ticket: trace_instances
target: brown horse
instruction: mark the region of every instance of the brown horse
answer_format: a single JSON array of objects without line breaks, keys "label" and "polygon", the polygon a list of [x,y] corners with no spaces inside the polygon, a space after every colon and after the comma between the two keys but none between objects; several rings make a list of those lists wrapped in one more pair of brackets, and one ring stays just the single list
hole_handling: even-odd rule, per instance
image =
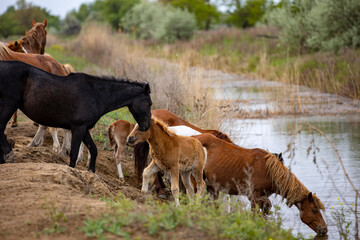
[{"label": "brown horse", "polygon": [[319,210],[325,210],[324,206],[320,200],[316,195],[311,193],[283,163],[273,154],[261,149],[247,149],[239,147],[219,139],[209,134],[202,134],[193,137],[201,142],[208,152],[208,157],[204,172],[207,180],[209,190],[217,196],[219,191],[223,191],[232,195],[245,195],[250,199],[253,210],[257,204],[264,213],[268,213],[271,207],[268,197],[274,193],[280,195],[287,200],[287,204],[290,208],[293,204],[299,209],[301,220],[321,236],[327,233],[327,226]]},{"label": "brown horse", "polygon": [[[64,76],[68,75],[68,69],[62,65],[55,59],[47,55],[33,54],[30,53],[28,54],[17,52],[13,52],[2,43],[0,43],[0,60],[18,60],[29,64],[43,70],[60,76]],[[42,138],[41,132],[43,132],[47,128],[43,126],[39,126],[38,132],[35,136],[30,146],[36,146],[41,144]],[[57,137],[57,129],[49,129],[53,139],[53,148],[57,153],[60,149],[60,144]]]},{"label": "brown horse", "polygon": [[[24,37],[17,41],[8,43],[7,47],[13,51],[16,52],[39,54],[40,54],[44,55],[46,42],[46,37],[47,33],[45,29],[47,25],[47,20],[45,19],[43,23],[36,22],[32,19],[32,28],[28,31],[26,33]],[[17,112],[16,110],[13,116],[12,127],[14,127],[18,126],[17,121]]]},{"label": "brown horse", "polygon": [[183,125],[191,128],[201,133],[209,133],[220,139],[224,140],[230,143],[234,143],[233,142],[229,137],[229,136],[217,130],[213,130],[203,129],[197,127],[193,125],[169,111],[165,109],[158,109],[156,110],[152,110],[152,115],[161,120],[169,126],[178,126]]},{"label": "brown horse", "polygon": [[152,184],[155,179],[156,173],[160,171],[169,172],[171,177],[171,190],[177,207],[180,205],[178,196],[179,192],[179,172],[186,189],[187,193],[190,197],[194,197],[194,190],[191,183],[190,177],[191,175],[195,178],[198,195],[203,195],[206,185],[203,179],[203,171],[206,161],[206,152],[199,141],[190,137],[180,136],[169,130],[165,124],[152,116],[150,128],[145,132],[139,130],[139,126],[137,124],[126,140],[129,146],[133,146],[140,142],[147,141],[150,146],[150,155],[152,160],[148,167],[144,170],[143,175],[142,193],[147,193],[149,185],[149,183]]},{"label": "brown horse", "polygon": [[14,42],[9,42],[8,46],[12,51],[28,53],[34,53],[43,54],[45,53],[46,37],[47,33],[45,29],[47,25],[47,21],[46,18],[43,22],[43,23],[32,21],[32,28],[28,31],[26,32],[25,36],[21,38],[21,39]]}]

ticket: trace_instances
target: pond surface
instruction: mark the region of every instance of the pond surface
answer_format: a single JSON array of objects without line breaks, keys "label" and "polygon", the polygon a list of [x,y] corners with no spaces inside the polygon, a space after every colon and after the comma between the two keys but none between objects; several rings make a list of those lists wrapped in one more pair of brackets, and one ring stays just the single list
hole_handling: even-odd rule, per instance
[{"label": "pond surface", "polygon": [[[232,118],[227,119],[223,124],[222,129],[225,133],[229,134],[236,144],[248,148],[263,148],[275,153],[283,152],[285,163],[304,185],[321,199],[326,208],[324,220],[328,223],[329,239],[339,239],[339,232],[333,216],[334,212],[343,208],[348,216],[346,221],[352,221],[351,230],[352,238],[354,238],[355,216],[351,209],[356,209],[351,205],[355,203],[355,192],[347,180],[339,162],[338,157],[331,144],[322,136],[308,127],[308,123],[324,132],[334,143],[339,153],[347,171],[356,188],[360,189],[360,103],[351,99],[320,92],[309,88],[264,81],[240,79],[235,76],[226,76],[222,82],[220,77],[215,78],[221,81],[222,87],[215,89],[215,98],[228,101],[239,114]],[[280,205],[284,228],[292,228],[294,233],[301,233],[308,237],[316,235],[309,227],[301,222],[298,209],[294,206],[290,209],[281,201],[281,197],[271,196],[273,205]],[[295,154],[292,158],[290,152],[285,152],[289,145]],[[309,146],[311,149],[308,155]]]}]

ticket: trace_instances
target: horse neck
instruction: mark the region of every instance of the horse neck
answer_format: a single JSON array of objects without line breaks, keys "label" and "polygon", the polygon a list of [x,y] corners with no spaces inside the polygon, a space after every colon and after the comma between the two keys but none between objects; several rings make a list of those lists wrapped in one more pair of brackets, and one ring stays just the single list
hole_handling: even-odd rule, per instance
[{"label": "horse neck", "polygon": [[134,83],[128,82],[124,82],[112,80],[92,80],[91,78],[91,83],[97,95],[96,98],[97,100],[103,108],[103,114],[125,106],[129,106],[135,99],[139,97],[144,96],[145,92],[143,87]]},{"label": "horse neck", "polygon": [[169,145],[169,142],[173,141],[172,137],[170,136],[160,127],[152,120],[151,121],[151,128],[150,126],[151,133],[149,138],[148,141],[151,146],[152,151],[154,151],[158,153],[161,153],[166,151],[166,145]]}]

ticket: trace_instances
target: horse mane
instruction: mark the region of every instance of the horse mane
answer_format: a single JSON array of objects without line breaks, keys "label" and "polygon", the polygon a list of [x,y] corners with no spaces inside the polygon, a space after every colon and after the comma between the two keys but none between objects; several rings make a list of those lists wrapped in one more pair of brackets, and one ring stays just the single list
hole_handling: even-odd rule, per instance
[{"label": "horse mane", "polygon": [[14,57],[14,55],[13,51],[10,50],[4,43],[0,42],[0,59],[1,59],[9,57]]},{"label": "horse mane", "polygon": [[94,81],[107,81],[117,83],[127,83],[140,86],[144,88],[149,83],[144,82],[140,82],[133,80],[129,79],[126,77],[117,77],[110,75],[97,76],[85,74],[86,73],[80,73],[86,75],[91,76]]},{"label": "horse mane", "polygon": [[[46,43],[46,31],[44,26],[45,34],[45,39],[39,39],[39,35],[40,35],[39,31],[35,26],[33,27],[25,33],[25,36],[20,39],[21,41],[28,40],[29,44],[30,44],[32,49],[36,49],[41,48],[38,50],[40,50],[39,54],[44,54],[44,51]],[[41,22],[40,24],[42,24]],[[44,42],[44,46],[43,44]]]},{"label": "horse mane", "polygon": [[[265,156],[266,161],[265,166],[276,189],[276,193],[280,195],[287,200],[286,204],[290,207],[297,202],[299,202],[307,198],[310,191],[303,185],[293,173],[278,160],[274,154],[269,153],[269,154]],[[320,199],[314,194],[312,194],[315,206],[320,209],[325,210],[324,206]]]},{"label": "horse mane", "polygon": [[169,136],[172,137],[176,136],[176,133],[168,128],[168,125],[159,119],[155,118],[157,117],[152,117],[152,120],[154,120],[154,123],[163,131]]},{"label": "horse mane", "polygon": [[210,130],[212,131],[211,134],[220,139],[228,142],[234,144],[234,142],[230,139],[228,135],[221,132],[217,130]]}]

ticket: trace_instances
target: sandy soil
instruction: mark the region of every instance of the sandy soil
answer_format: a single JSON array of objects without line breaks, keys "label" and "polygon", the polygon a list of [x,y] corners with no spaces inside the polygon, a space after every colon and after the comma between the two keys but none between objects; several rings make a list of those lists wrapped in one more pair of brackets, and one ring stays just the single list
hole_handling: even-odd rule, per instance
[{"label": "sandy soil", "polygon": [[[106,209],[105,203],[97,199],[101,196],[117,195],[119,191],[140,204],[143,200],[139,189],[139,185],[134,177],[133,160],[123,160],[123,170],[125,174],[125,181],[121,181],[117,177],[115,162],[113,158],[113,151],[103,150],[98,146],[102,144],[97,144],[99,151],[96,168],[96,174],[88,172],[86,166],[86,161],[81,161],[75,169],[68,167],[69,159],[65,159],[52,151],[52,139],[48,132],[42,147],[31,148],[27,147],[38,128],[20,112],[19,116],[20,120],[18,128],[11,128],[8,124],[8,138],[15,140],[15,163],[11,163],[0,165],[0,239],[86,239],[85,234],[76,230],[83,225],[83,220],[90,216],[97,216]],[[65,225],[66,231],[59,234],[45,235],[43,229],[51,227],[50,213],[53,207],[67,216],[67,221]]]}]

